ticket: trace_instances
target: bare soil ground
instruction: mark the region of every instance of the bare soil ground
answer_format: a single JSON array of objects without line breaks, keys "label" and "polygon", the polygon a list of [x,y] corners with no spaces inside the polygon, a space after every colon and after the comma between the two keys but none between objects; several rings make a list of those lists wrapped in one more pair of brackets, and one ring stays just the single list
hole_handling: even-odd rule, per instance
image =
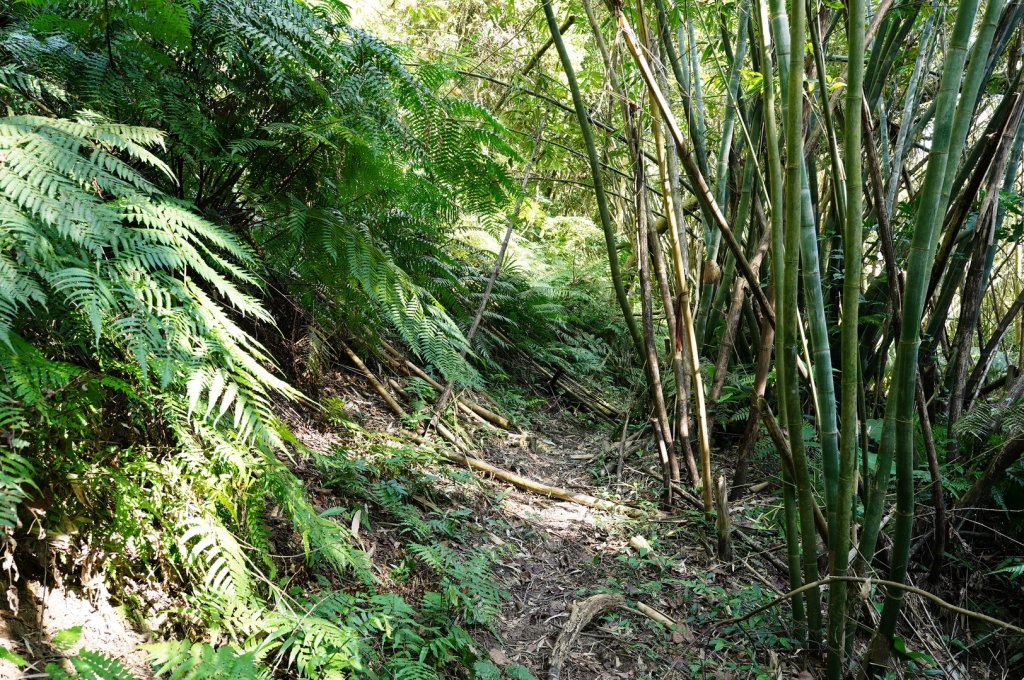
[{"label": "bare soil ground", "polygon": [[[49,662],[60,662],[65,655],[73,654],[84,648],[116,658],[139,677],[145,678],[151,675],[146,652],[139,647],[149,641],[144,634],[138,631],[122,610],[114,606],[103,589],[86,594],[79,588],[51,585],[45,587],[41,581],[33,579],[19,582],[16,612],[9,606],[0,612],[0,646],[19,654],[31,663],[22,670],[9,661],[0,660],[0,678],[46,677],[39,675]],[[59,649],[53,643],[60,633],[77,629],[78,641],[69,647]]]}]

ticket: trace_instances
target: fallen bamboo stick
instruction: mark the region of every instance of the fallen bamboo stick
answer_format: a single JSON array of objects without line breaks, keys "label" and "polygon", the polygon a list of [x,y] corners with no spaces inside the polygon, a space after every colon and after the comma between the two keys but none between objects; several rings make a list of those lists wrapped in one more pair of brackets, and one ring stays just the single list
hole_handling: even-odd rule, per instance
[{"label": "fallen bamboo stick", "polygon": [[[456,401],[456,404],[460,412],[472,419],[476,423],[493,431],[497,431],[496,427],[470,409],[463,403]],[[408,395],[406,388],[393,378],[389,378],[388,382],[395,391]]]},{"label": "fallen bamboo stick", "polygon": [[[361,359],[345,342],[341,341],[342,348],[350,359],[371,383],[375,390],[388,405],[396,415],[402,418],[406,418],[408,414],[388,390],[365,364]],[[468,447],[459,436],[449,430],[443,423],[438,423],[438,432],[450,443],[460,451],[468,452]]]},{"label": "fallen bamboo stick", "polygon": [[719,558],[724,561],[731,561],[733,556],[731,533],[731,520],[728,505],[728,487],[724,476],[720,475],[717,481],[715,501],[717,506],[716,516],[717,546]]},{"label": "fallen bamboo stick", "polygon": [[465,465],[490,474],[497,478],[510,483],[520,488],[552,498],[568,501],[591,508],[635,516],[648,516],[648,512],[642,509],[620,504],[586,494],[574,492],[530,479],[509,471],[499,468],[479,459],[469,457],[453,452],[442,452],[442,455],[452,462]]},{"label": "fallen bamboo stick", "polygon": [[[411,374],[421,378],[437,390],[443,390],[444,386],[439,383],[419,367],[399,353],[397,349],[383,341],[382,346],[398,365],[399,370],[407,374]],[[509,420],[480,405],[462,398],[458,398],[459,404],[484,420],[502,429],[509,430],[510,426]]]},{"label": "fallen bamboo stick", "polygon": [[[586,494],[573,492],[536,481],[497,467],[471,456],[464,443],[439,422],[439,432],[460,451],[439,451],[441,455],[451,462],[467,466],[488,473],[497,478],[510,483],[520,488],[553,498],[572,502],[587,507],[634,516],[645,516],[650,514],[643,510],[602,499]],[[399,417],[407,416],[405,410],[348,345],[342,342],[342,347],[351,360],[364,374],[378,393]],[[405,432],[412,440],[420,444],[429,445],[429,441],[417,433]]]}]

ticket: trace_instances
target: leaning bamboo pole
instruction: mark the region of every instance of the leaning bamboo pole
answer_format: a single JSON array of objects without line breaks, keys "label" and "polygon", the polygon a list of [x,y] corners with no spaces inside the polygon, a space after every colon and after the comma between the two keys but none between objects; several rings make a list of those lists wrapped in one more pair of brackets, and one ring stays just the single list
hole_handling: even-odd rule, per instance
[{"label": "leaning bamboo pole", "polygon": [[[912,534],[914,507],[913,454],[914,440],[913,416],[917,362],[921,339],[920,329],[929,277],[943,210],[941,198],[949,154],[957,95],[964,72],[968,44],[979,0],[963,0],[957,9],[953,31],[947,47],[936,102],[932,142],[916,215],[907,271],[907,280],[896,360],[887,411],[888,428],[883,427],[883,441],[878,456],[873,490],[868,509],[859,552],[867,560],[873,553],[880,523],[880,508],[870,507],[883,502],[888,484],[891,461],[895,459],[897,490],[894,541],[889,579],[902,584],[906,578]],[[872,663],[883,665],[887,662],[903,595],[900,589],[888,589],[879,624],[870,655]],[[887,439],[885,429],[892,433]]]},{"label": "leaning bamboo pole", "polygon": [[[511,216],[506,219],[507,225],[486,286],[465,338],[465,345],[460,352],[460,356],[465,360],[476,333],[480,326],[495,284],[505,260],[507,251],[516,222],[522,206],[534,164],[543,145],[541,141],[547,122],[548,111],[546,108],[533,139],[533,146],[529,160],[525,168],[520,190]],[[422,432],[425,437],[429,431],[438,424],[452,395],[456,382],[449,378],[436,402],[432,416],[424,426]]]},{"label": "leaning bamboo pole", "polygon": [[[714,194],[717,205],[724,214],[727,210],[728,185],[730,161],[736,120],[738,116],[738,105],[741,71],[746,56],[749,15],[749,0],[742,0],[738,5],[738,23],[736,37],[736,45],[729,71],[726,89],[725,115],[722,124],[716,172],[714,179]],[[706,340],[706,331],[714,297],[714,283],[705,283],[701,293],[696,325],[697,335],[702,345]],[[720,243],[720,236],[717,232],[708,246],[705,258],[710,262],[717,262]]]},{"label": "leaning bamboo pole", "polygon": [[[649,89],[651,104],[652,126],[662,192],[663,209],[668,223],[669,240],[672,252],[674,277],[678,298],[675,313],[681,317],[682,333],[685,345],[694,397],[700,459],[701,489],[705,513],[711,514],[713,506],[710,449],[710,438],[703,380],[700,369],[698,347],[691,306],[689,289],[679,236],[680,229],[676,222],[676,213],[672,204],[672,190],[668,169],[662,120],[653,91]],[[646,49],[651,47],[642,2],[637,3],[640,31],[640,38]],[[681,342],[677,342],[676,352],[682,352]]]},{"label": "leaning bamboo pole", "polygon": [[639,69],[645,84],[652,92],[656,105],[675,144],[684,169],[692,186],[704,216],[717,227],[736,260],[742,274],[747,280],[763,315],[774,325],[775,313],[759,283],[757,277],[732,231],[725,216],[718,207],[710,188],[696,161],[656,80],[647,58],[640,49],[637,37],[623,13],[618,11],[618,22],[628,48]]}]

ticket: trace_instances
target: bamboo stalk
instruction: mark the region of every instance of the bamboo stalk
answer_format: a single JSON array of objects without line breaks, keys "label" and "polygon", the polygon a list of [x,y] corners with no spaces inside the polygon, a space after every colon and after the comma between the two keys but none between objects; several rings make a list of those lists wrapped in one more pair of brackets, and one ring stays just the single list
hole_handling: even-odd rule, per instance
[{"label": "bamboo stalk", "polygon": [[[779,361],[786,363],[786,382],[781,387],[785,397],[787,426],[793,435],[790,441],[799,505],[804,580],[809,583],[818,580],[813,508],[812,483],[802,432],[803,420],[796,366],[799,351],[798,285],[801,229],[803,216],[803,93],[804,67],[803,50],[791,50],[784,110],[786,151],[785,214],[785,260],[781,316],[786,320],[783,330],[783,354]],[[807,603],[808,643],[815,648],[821,641],[820,591],[816,588],[806,590]],[[805,3],[799,0],[792,3],[792,16],[789,22],[789,43],[800,47],[805,44]]]},{"label": "bamboo stalk", "polygon": [[[679,387],[685,379],[685,373],[681,351],[679,349],[682,343],[675,337],[681,334],[682,325],[677,318],[676,310],[667,273],[667,267],[660,240],[655,230],[648,229],[648,245],[662,299],[666,325],[669,331],[666,352],[671,358],[673,372],[676,382],[677,402],[680,398]],[[672,438],[675,449],[682,449],[690,483],[696,487],[700,482],[700,477],[691,448],[682,444],[675,435],[676,429],[672,427]],[[673,455],[670,460],[673,482],[679,483],[679,468],[677,456]]]},{"label": "bamboo stalk", "polygon": [[633,315],[633,311],[623,284],[618,258],[615,230],[605,195],[599,160],[591,129],[589,116],[582,98],[571,61],[561,37],[552,4],[552,0],[543,0],[544,13],[572,95],[575,110],[588,155],[600,220],[604,234],[609,263],[609,268],[617,300],[639,357],[644,355],[644,346],[643,339]]},{"label": "bamboo stalk", "polygon": [[[675,222],[676,214],[671,201],[672,191],[668,172],[665,143],[662,127],[662,120],[653,91],[650,87],[652,126],[662,191],[663,208],[669,225],[668,231],[674,267],[675,281],[678,296],[676,313],[681,316],[682,328],[694,396],[700,458],[701,489],[705,513],[710,515],[712,511],[712,481],[710,451],[710,439],[703,381],[700,369],[696,334],[689,299],[689,287],[685,277],[686,272],[679,240],[679,226]],[[642,4],[638,3],[638,12],[641,42],[646,46],[650,45]],[[681,337],[677,342],[679,353],[683,349]]]},{"label": "bamboo stalk", "polygon": [[[777,119],[774,74],[771,53],[771,34],[769,27],[767,0],[758,0],[758,44],[761,66],[765,122],[765,134],[769,163],[769,181],[773,282],[776,309],[783,309],[783,288],[785,243],[784,238],[783,204],[784,185]],[[787,557],[791,589],[798,589],[803,582],[800,565],[800,546],[797,522],[797,500],[792,476],[784,463],[780,468],[783,481],[784,524],[787,546]],[[806,639],[806,615],[805,600],[802,595],[792,599],[793,619],[801,637]],[[775,354],[777,358],[783,355],[782,335],[787,322],[784,315],[779,315],[775,329]],[[787,371],[791,369],[785,362],[777,361],[776,384],[780,386],[788,382]],[[783,390],[779,386],[777,390],[780,415],[786,419],[787,411]]]},{"label": "bamboo stalk", "polygon": [[747,280],[764,316],[774,325],[775,321],[775,314],[763,291],[758,284],[756,275],[751,267],[717,203],[680,130],[674,116],[657,83],[646,58],[639,49],[637,38],[621,11],[618,14],[618,21],[629,50],[640,69],[641,75],[646,85],[652,92],[656,104],[675,144],[684,168],[693,186],[699,203],[706,218],[718,228],[737,261],[743,275]]},{"label": "bamboo stalk", "polygon": [[[737,103],[739,92],[741,70],[746,56],[749,13],[749,0],[741,0],[737,9],[739,17],[737,29],[736,49],[732,59],[727,80],[725,114],[722,126],[716,173],[714,180],[714,198],[723,215],[727,210],[728,184],[729,171],[735,125],[739,107]],[[714,284],[706,284],[701,294],[696,326],[697,337],[703,342],[705,338],[705,331],[712,308]],[[716,231],[708,247],[705,257],[707,261],[716,262],[721,239],[720,233]]]},{"label": "bamboo stalk", "polygon": [[[849,56],[848,78],[846,96],[843,158],[845,173],[846,210],[843,238],[845,268],[842,301],[841,347],[842,351],[842,431],[840,440],[839,467],[833,516],[835,525],[830,533],[830,576],[846,576],[848,572],[853,499],[856,469],[858,426],[858,397],[860,369],[859,321],[863,250],[862,112],[864,71],[865,0],[850,0],[847,13]],[[827,672],[829,680],[842,680],[845,668],[845,632],[847,612],[847,583],[839,580],[829,590]]]},{"label": "bamboo stalk", "polygon": [[[831,351],[828,334],[828,323],[825,314],[817,240],[817,231],[807,163],[801,145],[801,152],[796,160],[800,167],[799,192],[800,212],[799,245],[803,268],[803,286],[813,359],[808,359],[809,368],[808,381],[812,393],[821,445],[822,472],[824,477],[826,511],[831,520],[834,516],[836,489],[839,472],[839,452],[837,410]],[[782,1],[773,0],[778,47],[780,83],[782,90],[788,92],[790,87],[790,73],[795,58],[790,49],[792,38],[786,28],[792,29]],[[791,104],[786,97],[782,104],[783,116],[788,120],[798,120],[802,131],[803,103],[797,103],[795,111],[789,111]],[[787,149],[790,142],[787,122]],[[787,252],[788,257],[796,258],[796,254]],[[845,197],[845,189],[837,192]],[[797,326],[803,334],[803,325]],[[838,176],[833,183],[839,182]]]},{"label": "bamboo stalk", "polygon": [[[636,197],[635,208],[637,259],[639,274],[642,311],[642,326],[645,354],[645,364],[651,396],[656,416],[656,425],[665,491],[665,501],[670,506],[672,502],[672,436],[660,376],[659,362],[655,343],[652,313],[652,290],[650,272],[650,259],[648,250],[649,238],[647,219],[648,217],[643,162],[636,162],[634,167],[635,179],[634,189]],[[637,135],[638,131],[634,128],[632,135],[638,145],[642,143]],[[626,125],[632,125],[632,121],[628,121]]]},{"label": "bamboo stalk", "polygon": [[739,617],[734,617],[722,622],[721,625],[731,625],[744,621],[793,597],[811,588],[826,585],[834,585],[839,582],[864,584],[869,586],[875,584],[883,586],[889,589],[898,589],[902,592],[907,592],[915,594],[931,601],[941,607],[960,615],[982,621],[991,625],[1011,631],[1019,635],[1024,635],[1024,629],[987,615],[954,605],[927,591],[901,582],[852,576],[829,576],[782,595],[771,602],[756,608]]},{"label": "bamboo stalk", "polygon": [[[940,200],[949,156],[956,99],[963,73],[968,41],[978,6],[978,0],[963,0],[958,7],[952,36],[947,48],[936,103],[932,144],[918,208],[907,270],[907,287],[904,299],[900,337],[889,400],[893,405],[890,418],[892,434],[888,440],[883,426],[883,441],[877,459],[875,486],[869,501],[880,506],[885,496],[891,461],[896,458],[897,504],[890,580],[901,584],[906,577],[912,532],[914,507],[913,454],[914,437],[913,416],[917,362],[920,345],[920,328],[929,273],[935,250],[937,231],[945,207]],[[893,637],[903,594],[900,589],[888,589],[871,654],[872,664],[886,663]],[[869,506],[865,518],[865,527],[860,554],[870,557],[877,539],[877,526],[880,510]]]},{"label": "bamboo stalk", "polygon": [[[788,471],[789,476],[795,476],[795,464],[791,451],[790,440],[783,431],[771,410],[766,400],[759,398],[758,405],[763,420],[783,463],[783,468]],[[811,498],[811,508],[813,515],[813,530],[817,531],[824,544],[828,546],[829,536],[828,524],[825,517],[817,503]]]}]

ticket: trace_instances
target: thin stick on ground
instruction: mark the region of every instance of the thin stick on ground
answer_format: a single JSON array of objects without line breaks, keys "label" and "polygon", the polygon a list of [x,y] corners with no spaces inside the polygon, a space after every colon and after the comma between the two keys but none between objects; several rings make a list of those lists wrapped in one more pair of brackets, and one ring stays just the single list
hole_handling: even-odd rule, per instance
[{"label": "thin stick on ground", "polygon": [[776,598],[772,601],[753,610],[741,616],[728,619],[717,625],[723,626],[742,622],[787,600],[811,589],[839,582],[882,585],[888,588],[896,589],[915,594],[931,601],[941,607],[960,615],[982,621],[1024,636],[1024,629],[996,618],[952,604],[936,595],[920,588],[902,583],[887,580],[853,576],[828,576],[795,589]]}]

